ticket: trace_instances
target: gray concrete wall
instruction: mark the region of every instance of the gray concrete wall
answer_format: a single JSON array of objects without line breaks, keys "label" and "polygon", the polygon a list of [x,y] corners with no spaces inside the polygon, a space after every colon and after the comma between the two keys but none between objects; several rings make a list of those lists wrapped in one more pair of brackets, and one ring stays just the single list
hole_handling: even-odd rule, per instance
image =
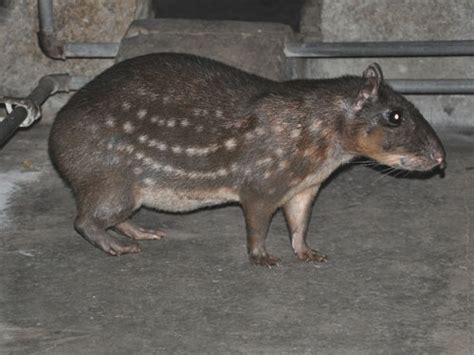
[{"label": "gray concrete wall", "polygon": [[[302,20],[305,40],[310,41],[336,42],[340,41],[451,40],[474,39],[474,0],[402,0],[398,1],[388,0],[361,0],[357,1],[347,0],[336,1],[326,0],[309,0],[306,5]],[[474,59],[470,57],[450,57],[448,58],[375,58],[353,59],[313,59],[307,61],[302,76],[312,78],[324,78],[347,74],[360,75],[369,63],[376,61],[382,66],[386,79],[409,79],[413,78],[424,79],[453,79],[474,78]],[[414,96],[410,97],[432,123],[445,125],[467,125],[474,126],[474,96],[444,95],[442,96]]]},{"label": "gray concrete wall", "polygon": [[[397,0],[343,0],[339,1],[323,0],[308,0],[304,9],[301,26],[301,37],[308,41],[360,41],[383,40],[433,40],[472,39],[474,34],[474,0]],[[114,60],[100,59],[71,59],[60,61],[47,58],[39,49],[37,41],[38,21],[36,0],[6,0],[7,8],[0,8],[0,47],[2,51],[0,58],[0,95],[26,96],[41,76],[52,73],[67,73],[94,76],[112,64]],[[54,1],[54,7],[59,38],[72,42],[79,41],[118,42],[126,32],[128,26],[136,16],[136,6],[141,0],[114,1],[110,0]],[[376,58],[356,59],[328,59],[308,60],[299,71],[300,77],[323,78],[347,74],[360,74],[369,63],[376,61],[382,65],[386,77],[394,79],[413,78],[474,78],[474,58],[451,57],[447,58],[407,58],[385,59]],[[473,125],[474,96],[415,96],[411,98],[431,122],[449,125]],[[57,95],[47,101],[43,108],[44,122],[50,122],[54,112],[65,103],[68,95]],[[265,55],[263,46],[259,52],[245,54],[258,59]]]},{"label": "gray concrete wall", "polygon": [[[173,20],[169,21],[162,20],[145,27],[142,22],[129,30],[128,38],[122,43],[120,54],[121,58],[157,51],[187,52],[210,57],[233,65],[248,71],[277,80],[283,80],[288,77],[283,49],[285,40],[294,35],[290,27],[282,24],[264,23],[260,25],[255,23],[190,21]],[[6,9],[0,8],[0,45],[5,52],[0,58],[0,70],[3,74],[3,79],[0,83],[0,96],[26,96],[42,76],[53,73],[68,73],[75,75],[95,76],[113,63],[113,59],[68,59],[64,61],[50,59],[41,52],[36,35],[38,27],[37,0],[9,1]],[[119,42],[124,36],[133,19],[142,18],[147,10],[147,0],[130,0],[122,1],[102,0],[98,1],[88,0],[74,1],[54,1],[55,21],[59,39],[69,42]],[[51,123],[55,113],[68,100],[69,94],[59,94],[50,98],[43,106],[43,123]]]},{"label": "gray concrete wall", "polygon": [[202,20],[176,19],[149,19],[133,21],[122,43],[116,60],[122,60],[132,57],[157,52],[164,52],[185,53],[210,58],[260,76],[279,81],[286,80],[289,76],[287,59],[284,53],[285,43],[294,40],[295,35],[290,26],[284,24],[257,22]]},{"label": "gray concrete wall", "polygon": [[[13,96],[24,96],[28,94],[42,76],[53,73],[67,73],[94,76],[112,64],[114,60],[102,59],[69,59],[65,61],[50,59],[41,52],[37,41],[38,21],[36,0],[12,0],[6,2],[6,8],[0,8],[0,46],[1,50],[0,61],[0,96],[8,95]],[[83,0],[79,1],[65,0],[63,1],[54,1],[54,10],[59,38],[72,42],[81,41],[112,42],[120,40],[134,17],[136,0],[123,0],[119,1],[107,0]],[[57,95],[46,102],[43,111],[47,119],[63,104],[68,96],[64,95]]]}]

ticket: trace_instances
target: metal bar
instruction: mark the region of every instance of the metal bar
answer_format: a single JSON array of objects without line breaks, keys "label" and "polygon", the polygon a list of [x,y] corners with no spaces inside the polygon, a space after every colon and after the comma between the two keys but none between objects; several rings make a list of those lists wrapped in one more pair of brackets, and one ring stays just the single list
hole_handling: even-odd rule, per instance
[{"label": "metal bar", "polygon": [[90,81],[93,79],[91,77],[83,76],[71,76],[70,79],[69,90],[74,91],[76,91],[80,89]]},{"label": "metal bar", "polygon": [[435,80],[386,80],[395,90],[405,94],[474,94],[474,79],[437,79]]},{"label": "metal bar", "polygon": [[284,52],[287,57],[302,57],[325,58],[352,57],[406,57],[445,56],[474,56],[474,40],[457,40],[455,41],[404,41],[382,42],[345,42],[323,43],[288,43],[285,47]]},{"label": "metal bar", "polygon": [[41,106],[45,102],[49,96],[55,92],[57,88],[57,84],[55,80],[48,76],[44,76],[46,77],[41,78],[39,82],[37,87],[31,92],[28,98],[34,101],[37,105]]},{"label": "metal bar", "polygon": [[[435,79],[431,80],[415,79],[394,79],[390,80],[386,80],[394,89],[402,93],[409,94],[462,94],[467,95],[474,94],[474,79]],[[92,77],[84,76],[70,76],[67,74],[62,74],[58,75],[50,75],[55,81],[60,82],[64,81],[63,77],[67,77],[67,83],[62,84],[58,87],[57,92],[63,92],[76,91],[80,89],[90,81],[92,80]]]},{"label": "metal bar", "polygon": [[93,58],[114,58],[117,56],[119,49],[119,43],[68,43],[64,45],[64,53],[66,58],[78,57]]}]

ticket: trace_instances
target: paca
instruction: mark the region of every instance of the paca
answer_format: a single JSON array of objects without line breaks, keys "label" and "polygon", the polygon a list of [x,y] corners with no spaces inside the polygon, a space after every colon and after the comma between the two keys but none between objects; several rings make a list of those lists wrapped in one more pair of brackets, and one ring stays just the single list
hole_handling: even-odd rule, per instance
[{"label": "paca", "polygon": [[[272,216],[281,207],[288,223],[293,251],[299,259],[307,261],[325,261],[326,257],[307,245],[306,236],[312,203],[322,182],[337,168],[355,157],[364,156],[392,167],[410,170],[428,170],[445,165],[445,152],[437,135],[415,107],[383,81],[382,71],[377,64],[370,65],[361,77],[349,76],[327,80],[300,80],[284,82],[274,82],[208,59],[182,54],[151,54],[121,62],[108,69],[75,94],[58,114],[51,131],[49,144],[51,157],[61,175],[71,187],[77,202],[76,230],[89,242],[111,255],[118,255],[140,251],[137,239],[162,239],[162,231],[144,229],[128,219],[141,205],[165,211],[182,212],[239,201],[246,221],[248,254],[252,263],[269,266],[277,264],[279,259],[266,252],[265,241]],[[120,240],[107,233],[112,228],[133,240]]]}]

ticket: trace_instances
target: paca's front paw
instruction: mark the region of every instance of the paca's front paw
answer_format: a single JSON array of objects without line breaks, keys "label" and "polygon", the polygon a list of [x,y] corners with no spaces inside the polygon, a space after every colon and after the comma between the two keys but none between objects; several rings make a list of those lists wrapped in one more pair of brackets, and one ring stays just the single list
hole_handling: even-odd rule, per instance
[{"label": "paca's front paw", "polygon": [[321,254],[317,251],[313,249],[307,249],[305,250],[296,254],[299,259],[306,262],[327,262],[327,255]]},{"label": "paca's front paw", "polygon": [[252,255],[252,254],[248,256],[250,260],[253,264],[258,265],[265,266],[270,268],[274,266],[279,266],[280,259],[276,257],[269,254],[264,254]]}]

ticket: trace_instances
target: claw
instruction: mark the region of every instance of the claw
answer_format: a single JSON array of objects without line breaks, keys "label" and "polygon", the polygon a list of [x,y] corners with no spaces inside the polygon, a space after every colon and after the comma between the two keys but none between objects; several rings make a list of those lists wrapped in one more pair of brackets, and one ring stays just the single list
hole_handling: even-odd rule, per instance
[{"label": "claw", "polygon": [[326,256],[328,255],[321,254],[317,251],[313,249],[309,249],[297,254],[296,254],[299,259],[306,262],[327,262],[328,257]]},{"label": "claw", "polygon": [[115,243],[114,245],[106,246],[105,245],[104,251],[110,255],[115,256],[120,256],[125,254],[138,253],[142,250],[141,249],[138,243]]},{"label": "claw", "polygon": [[265,266],[269,268],[273,267],[274,266],[279,266],[280,259],[276,257],[269,254],[264,254],[266,255],[250,255],[249,257],[251,262],[256,265]]}]

